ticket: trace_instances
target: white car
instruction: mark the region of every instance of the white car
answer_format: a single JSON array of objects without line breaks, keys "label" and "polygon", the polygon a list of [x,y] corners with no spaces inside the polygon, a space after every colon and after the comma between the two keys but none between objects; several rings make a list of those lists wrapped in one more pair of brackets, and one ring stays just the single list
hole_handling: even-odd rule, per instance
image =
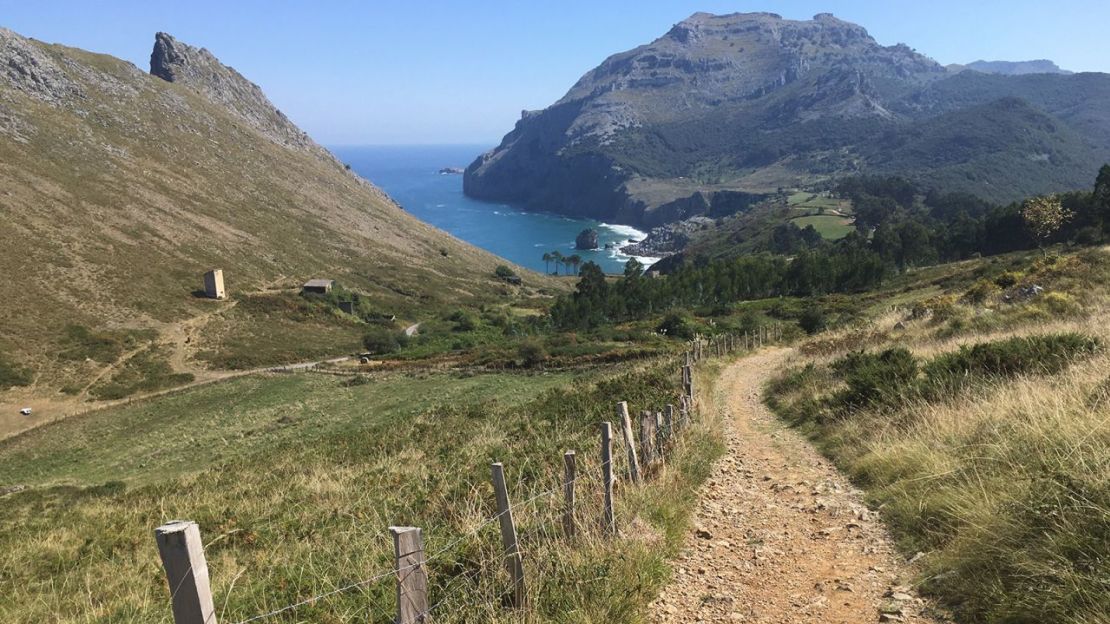
[{"label": "white car", "polygon": [[27,407],[20,409],[20,414],[26,416],[28,416],[32,414],[32,408],[28,407]]}]

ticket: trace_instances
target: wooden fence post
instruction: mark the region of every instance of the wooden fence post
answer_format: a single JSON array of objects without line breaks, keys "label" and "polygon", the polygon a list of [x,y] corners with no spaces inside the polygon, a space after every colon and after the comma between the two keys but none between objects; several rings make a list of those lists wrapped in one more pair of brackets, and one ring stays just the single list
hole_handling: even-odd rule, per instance
[{"label": "wooden fence post", "polygon": [[612,453],[612,442],[611,423],[603,421],[600,425],[601,433],[601,453],[604,487],[603,530],[610,534],[616,534],[617,530],[613,505],[613,484]]},{"label": "wooden fence post", "polygon": [[654,427],[655,421],[653,413],[648,410],[642,410],[640,416],[640,447],[642,454],[643,463],[645,468],[654,464],[656,460],[655,455],[654,441],[655,437]]},{"label": "wooden fence post", "polygon": [[565,537],[572,538],[576,535],[575,512],[576,457],[576,452],[572,450],[564,453],[564,467],[565,471],[564,482],[564,506],[563,525]]},{"label": "wooden fence post", "polygon": [[633,483],[640,483],[641,479],[639,460],[630,417],[626,401],[619,401],[616,406],[618,417],[621,423],[623,437],[627,450],[629,467],[628,467],[630,479]]},{"label": "wooden fence post", "polygon": [[687,366],[684,369],[686,381],[686,386],[685,388],[687,396],[692,400],[694,396],[694,384],[692,367]]},{"label": "wooden fence post", "polygon": [[394,526],[388,528],[393,537],[395,554],[395,567],[397,594],[397,615],[396,624],[418,624],[430,622],[426,563],[421,528],[404,526]]},{"label": "wooden fence post", "polygon": [[654,423],[654,448],[656,460],[661,462],[665,460],[665,452],[666,432],[664,426],[664,419],[662,411],[656,411]]},{"label": "wooden fence post", "polygon": [[513,587],[511,603],[514,608],[524,608],[526,600],[525,584],[523,567],[515,523],[509,501],[502,463],[496,462],[491,465],[492,480],[496,496],[501,533],[506,565]]},{"label": "wooden fence post", "polygon": [[679,425],[680,429],[685,429],[689,423],[689,411],[690,401],[686,395],[682,395],[680,398],[680,414]]},{"label": "wooden fence post", "polygon": [[155,529],[155,536],[161,559],[166,573],[171,594],[172,611],[175,624],[217,624],[216,616],[209,581],[209,575],[198,525],[191,521],[172,521]]},{"label": "wooden fence post", "polygon": [[675,422],[674,413],[675,409],[673,404],[666,404],[664,412],[664,424],[665,438],[669,441],[673,441],[675,434]]}]

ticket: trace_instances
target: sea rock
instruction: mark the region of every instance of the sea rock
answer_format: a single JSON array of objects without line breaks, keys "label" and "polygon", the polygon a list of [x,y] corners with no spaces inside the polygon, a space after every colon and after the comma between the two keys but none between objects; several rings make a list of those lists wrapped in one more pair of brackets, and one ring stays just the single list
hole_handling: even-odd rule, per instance
[{"label": "sea rock", "polygon": [[599,239],[597,231],[591,228],[588,228],[579,233],[575,242],[575,248],[579,250],[595,250],[599,248]]}]

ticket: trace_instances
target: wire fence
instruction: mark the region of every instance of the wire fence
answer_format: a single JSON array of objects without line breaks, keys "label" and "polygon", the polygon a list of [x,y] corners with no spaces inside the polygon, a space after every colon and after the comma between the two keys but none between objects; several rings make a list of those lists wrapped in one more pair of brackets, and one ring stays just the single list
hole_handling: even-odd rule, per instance
[{"label": "wire fence", "polygon": [[[650,480],[659,473],[671,453],[682,444],[682,432],[696,416],[694,365],[704,359],[752,349],[782,337],[777,325],[747,334],[723,334],[708,340],[699,337],[689,342],[681,367],[682,381],[677,408],[641,411],[638,423],[621,403],[618,407],[616,440],[607,438],[612,425],[602,422],[602,445],[599,461],[577,462],[577,453],[565,459],[566,474],[557,484],[513,503],[502,478],[498,484],[499,463],[494,465],[494,485],[505,507],[430,553],[425,553],[419,527],[393,527],[396,563],[392,568],[236,622],[242,624],[271,620],[344,593],[366,589],[393,579],[397,583],[396,617],[383,613],[383,621],[410,624],[430,620],[432,613],[453,605],[458,611],[467,606],[470,618],[475,608],[488,610],[489,620],[499,619],[507,612],[528,613],[527,589],[540,587],[559,574],[557,557],[545,549],[574,547],[574,542],[618,537],[619,520],[613,509],[613,484],[626,475],[629,482]],[[157,529],[159,550],[171,589],[170,595],[175,624],[217,624],[199,529],[195,523],[174,521]],[[441,588],[429,587],[429,571],[437,566],[458,570],[447,578]],[[501,544],[481,539],[481,534],[494,524],[500,525]],[[444,560],[466,542],[474,542],[464,560]],[[614,456],[613,444],[620,447]]]}]

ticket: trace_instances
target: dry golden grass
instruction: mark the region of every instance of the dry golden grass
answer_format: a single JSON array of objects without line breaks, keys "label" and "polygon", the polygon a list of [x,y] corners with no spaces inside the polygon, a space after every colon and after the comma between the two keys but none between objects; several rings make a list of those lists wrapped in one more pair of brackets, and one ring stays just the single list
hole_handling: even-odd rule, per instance
[{"label": "dry golden grass", "polygon": [[[962,303],[956,314],[995,314],[992,322],[951,333],[951,325],[934,319],[910,320],[902,311],[881,315],[864,328],[850,328],[822,337],[795,359],[796,371],[809,362],[817,367],[796,375],[794,383],[771,388],[770,402],[780,413],[808,431],[817,443],[865,488],[908,556],[921,551],[921,586],[951,606],[963,622],[1110,623],[1110,350],[1110,319],[1105,285],[1082,292],[1065,276],[1044,286],[1083,301],[1082,309],[1061,315],[1040,314],[1043,297],[989,313]],[[1101,340],[1102,350],[1056,374],[975,380],[949,396],[907,395],[907,399],[841,413],[822,406],[843,384],[827,365],[851,348],[907,347],[922,361],[976,343],[1073,331]]]}]

